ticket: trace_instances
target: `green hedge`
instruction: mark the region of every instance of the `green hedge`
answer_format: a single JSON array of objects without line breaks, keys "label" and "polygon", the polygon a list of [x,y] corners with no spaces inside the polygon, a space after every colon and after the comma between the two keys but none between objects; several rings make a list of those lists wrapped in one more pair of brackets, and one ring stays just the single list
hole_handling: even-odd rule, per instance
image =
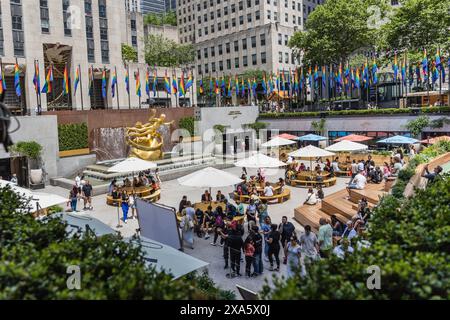
[{"label": "green hedge", "polygon": [[184,117],[179,120],[179,128],[182,129],[186,129],[190,134],[192,136],[194,135],[195,125],[194,127],[195,122],[195,118],[193,117]]},{"label": "green hedge", "polygon": [[81,149],[88,148],[89,144],[88,143],[88,128],[86,123],[81,123],[79,124],[62,124],[58,125],[59,150],[62,151]]},{"label": "green hedge", "polygon": [[[286,118],[309,117],[317,117],[322,115],[320,114],[324,114],[327,116],[358,115],[380,115],[403,114],[408,114],[412,113],[412,108],[387,108],[385,109],[375,109],[353,110],[332,111],[320,112],[295,112],[273,113],[261,113],[259,117],[261,119]],[[426,107],[420,108],[420,113],[450,113],[450,109],[449,105],[444,107]]]}]

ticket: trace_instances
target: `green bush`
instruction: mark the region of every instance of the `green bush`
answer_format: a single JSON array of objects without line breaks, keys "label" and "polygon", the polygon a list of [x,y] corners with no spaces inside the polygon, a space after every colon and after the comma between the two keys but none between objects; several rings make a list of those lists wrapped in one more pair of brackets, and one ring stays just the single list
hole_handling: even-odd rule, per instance
[{"label": "green bush", "polygon": [[[295,112],[273,113],[261,113],[259,117],[262,119],[283,118],[312,117],[318,117],[325,113],[328,116],[338,116],[353,115],[357,116],[370,115],[379,115],[402,114],[408,114],[412,113],[412,108],[387,108],[385,109],[375,109],[353,110],[332,111],[324,112]],[[422,113],[450,113],[450,107],[446,106],[447,107],[425,107],[420,109]]]},{"label": "green bush", "polygon": [[[201,290],[195,278],[191,281],[187,278],[174,280],[168,274],[157,272],[152,268],[147,267],[141,247],[125,242],[117,235],[94,236],[89,233],[69,236],[66,231],[66,224],[58,218],[36,219],[26,211],[28,201],[6,187],[0,189],[0,251],[0,300],[13,299],[47,300],[66,299],[154,299],[162,300],[171,299],[215,299],[227,294],[214,288],[212,281],[207,286],[208,290]],[[71,265],[78,265],[81,269],[81,290],[69,290],[66,283],[68,279],[67,268]],[[204,276],[204,281],[209,281]]]},{"label": "green bush", "polygon": [[[385,197],[374,211],[371,217],[368,231],[363,237],[371,243],[370,247],[361,249],[354,245],[355,252],[344,259],[340,259],[333,255],[328,259],[324,259],[309,266],[307,276],[302,278],[298,272],[293,279],[274,281],[274,287],[265,285],[261,295],[266,299],[450,299],[450,293],[450,258],[448,249],[450,245],[450,177],[446,176],[442,181],[437,181],[424,190],[419,190],[414,197],[402,201],[393,195]],[[368,277],[367,266],[379,266],[381,274],[381,289],[369,290],[366,285]]]},{"label": "green bush", "polygon": [[194,136],[195,128],[195,118],[193,117],[184,117],[179,120],[179,128],[187,130],[191,136]]},{"label": "green bush", "polygon": [[43,147],[38,143],[34,141],[21,141],[14,144],[11,148],[11,152],[14,154],[19,154],[19,155],[27,157],[31,159],[37,159],[40,157]]},{"label": "green bush", "polygon": [[88,128],[86,123],[77,123],[75,124],[62,124],[58,125],[59,150],[62,151],[81,149],[87,148],[89,147],[88,138]]}]

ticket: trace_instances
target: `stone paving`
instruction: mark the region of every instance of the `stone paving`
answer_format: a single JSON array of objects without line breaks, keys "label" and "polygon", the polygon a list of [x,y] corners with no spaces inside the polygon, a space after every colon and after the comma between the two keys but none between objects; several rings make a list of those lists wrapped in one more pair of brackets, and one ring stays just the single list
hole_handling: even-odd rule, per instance
[{"label": "stone paving", "polygon": [[[195,235],[194,249],[186,248],[184,252],[209,263],[207,268],[210,276],[216,283],[219,286],[225,289],[234,290],[238,298],[241,298],[236,288],[236,284],[240,285],[256,292],[260,291],[266,280],[271,284],[273,275],[277,277],[286,275],[286,267],[282,264],[280,272],[272,272],[268,270],[268,262],[263,261],[265,270],[262,276],[255,278],[246,278],[244,275],[245,263],[241,261],[241,273],[244,276],[230,279],[225,276],[228,271],[224,270],[224,261],[222,255],[223,252],[222,247],[210,245],[212,237],[207,240],[199,238]],[[268,210],[273,223],[280,224],[282,216],[287,216],[289,220],[295,225],[297,234],[303,233],[303,228],[293,219],[294,213],[294,208],[300,206],[306,198],[307,189],[303,188],[289,187],[291,190],[291,199],[281,204],[274,204],[270,205]],[[191,202],[195,202],[199,201],[204,190],[196,188],[182,186],[175,180],[162,182],[162,195],[159,202],[163,204],[177,208],[182,196],[186,195]],[[115,228],[118,222],[117,209],[106,205],[105,194],[93,197],[93,204],[94,210],[90,211],[80,211],[79,214],[90,215],[100,220],[111,227]],[[127,224],[117,230],[125,237],[133,235],[138,227],[137,220],[129,220]],[[325,196],[343,189],[349,178],[338,178],[337,184],[332,187],[324,189]],[[275,182],[280,177],[284,177],[284,170],[265,170],[269,181]],[[54,193],[68,198],[68,191],[59,187],[47,186],[44,192]],[[241,169],[235,167],[224,170],[237,175],[241,175]],[[233,187],[219,188],[225,194],[232,192]],[[250,175],[255,174],[256,170],[248,169]],[[218,189],[213,189],[212,192],[214,196]],[[82,202],[79,202],[79,208],[82,207]],[[280,252],[280,259],[284,255]]]}]

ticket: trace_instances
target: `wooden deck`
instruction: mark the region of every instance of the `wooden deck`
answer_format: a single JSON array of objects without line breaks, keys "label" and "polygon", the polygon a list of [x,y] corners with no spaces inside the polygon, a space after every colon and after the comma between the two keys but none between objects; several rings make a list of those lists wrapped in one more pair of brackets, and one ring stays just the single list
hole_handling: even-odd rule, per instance
[{"label": "wooden deck", "polygon": [[384,190],[384,183],[379,184],[367,184],[365,190],[351,190],[349,200],[347,190],[342,190],[327,196],[322,202],[314,206],[308,205],[302,205],[294,210],[294,219],[302,225],[310,225],[313,230],[317,231],[319,227],[319,222],[320,218],[331,219],[331,215],[336,215],[337,219],[344,223],[345,223],[349,220],[356,214],[358,201],[364,197],[366,197],[371,208],[378,203],[381,197],[387,193]]}]

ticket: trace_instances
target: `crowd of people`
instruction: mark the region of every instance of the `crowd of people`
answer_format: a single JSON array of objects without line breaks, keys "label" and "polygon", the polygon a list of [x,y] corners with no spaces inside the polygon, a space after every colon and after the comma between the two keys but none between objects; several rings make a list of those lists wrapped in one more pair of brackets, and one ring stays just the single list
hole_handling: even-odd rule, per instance
[{"label": "crowd of people", "polygon": [[285,182],[283,178],[279,178],[276,183],[271,183],[267,181],[265,176],[264,169],[258,169],[257,174],[253,176],[248,177],[248,176],[244,167],[241,177],[242,182],[236,186],[235,192],[240,196],[249,196],[250,200],[256,201],[260,200],[261,196],[267,197],[271,197],[278,194],[282,193],[285,185]]}]

